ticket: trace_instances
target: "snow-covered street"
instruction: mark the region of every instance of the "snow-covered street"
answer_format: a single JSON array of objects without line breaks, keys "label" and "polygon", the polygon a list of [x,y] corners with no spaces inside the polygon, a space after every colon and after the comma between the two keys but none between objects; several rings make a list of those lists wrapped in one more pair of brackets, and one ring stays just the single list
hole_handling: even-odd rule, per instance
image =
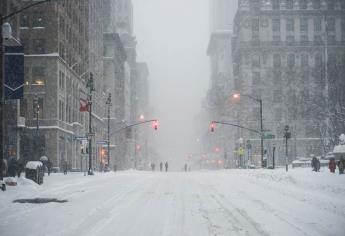
[{"label": "snow-covered street", "polygon": [[[0,193],[0,228],[2,236],[29,235],[76,235],[163,236],[242,235],[344,235],[345,215],[345,176],[333,175],[327,172],[314,173],[307,169],[291,170],[287,173],[282,169],[274,171],[264,170],[236,170],[206,171],[185,173],[181,172],[161,173],[130,171],[114,173],[99,173],[94,176],[84,176],[80,173],[56,174],[45,176],[45,182],[41,187],[21,178],[17,187],[8,187],[8,191]],[[65,203],[29,204],[11,203],[14,200],[25,198],[55,198],[69,201]]]}]

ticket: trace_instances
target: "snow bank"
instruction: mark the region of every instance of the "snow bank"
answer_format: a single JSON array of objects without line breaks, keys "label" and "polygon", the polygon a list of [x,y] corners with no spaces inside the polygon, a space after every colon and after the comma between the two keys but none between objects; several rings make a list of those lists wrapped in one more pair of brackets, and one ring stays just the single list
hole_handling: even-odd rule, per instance
[{"label": "snow bank", "polygon": [[43,166],[42,162],[38,161],[31,161],[27,163],[25,168],[27,169],[31,169],[35,170],[39,167],[42,167]]},{"label": "snow bank", "polygon": [[337,145],[339,146],[335,146],[333,152],[335,154],[345,154],[345,145]]}]

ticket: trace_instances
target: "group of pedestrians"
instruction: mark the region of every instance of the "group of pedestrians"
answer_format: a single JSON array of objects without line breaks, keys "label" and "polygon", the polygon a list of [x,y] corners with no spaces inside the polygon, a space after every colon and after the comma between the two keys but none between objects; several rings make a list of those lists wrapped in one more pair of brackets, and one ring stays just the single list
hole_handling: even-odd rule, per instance
[{"label": "group of pedestrians", "polygon": [[[167,160],[164,165],[165,169],[165,172],[168,172],[168,168],[169,166]],[[163,170],[163,162],[160,162],[159,166],[160,170],[161,173]],[[151,170],[154,171],[155,171],[155,163],[151,163]]]},{"label": "group of pedestrians", "polygon": [[341,157],[339,161],[338,159],[337,163],[334,158],[330,159],[329,166],[330,171],[331,173],[335,173],[336,168],[338,165],[339,174],[344,174],[345,165],[345,161],[344,157]]},{"label": "group of pedestrians", "polygon": [[24,163],[22,159],[16,160],[18,159],[11,157],[8,161],[5,159],[3,160],[2,167],[2,175],[5,176],[13,177],[18,176],[19,178],[21,174],[24,170]]}]

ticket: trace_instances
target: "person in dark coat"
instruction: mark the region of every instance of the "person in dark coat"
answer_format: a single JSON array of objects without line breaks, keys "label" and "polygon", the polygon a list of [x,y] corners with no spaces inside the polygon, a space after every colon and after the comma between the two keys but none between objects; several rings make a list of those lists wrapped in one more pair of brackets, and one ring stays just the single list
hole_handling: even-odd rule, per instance
[{"label": "person in dark coat", "polygon": [[316,173],[317,169],[317,159],[318,158],[314,157],[312,159],[311,165],[313,169],[313,171],[315,171]]},{"label": "person in dark coat", "polygon": [[9,162],[8,169],[8,173],[10,177],[14,177],[16,176],[17,168],[17,160],[15,158],[11,158]]},{"label": "person in dark coat", "polygon": [[329,162],[329,168],[331,173],[335,173],[336,165],[334,158],[331,158]]},{"label": "person in dark coat", "polygon": [[64,175],[67,175],[67,161],[64,161],[63,165]]},{"label": "person in dark coat", "polygon": [[22,175],[21,174],[24,170],[24,163],[22,159],[20,159],[18,160],[17,169],[17,176],[18,178]]},{"label": "person in dark coat", "polygon": [[49,159],[47,163],[48,176],[50,176],[52,165],[52,164]]},{"label": "person in dark coat", "polygon": [[160,172],[162,172],[163,167],[163,163],[161,161],[160,163]]},{"label": "person in dark coat", "polygon": [[342,156],[338,162],[339,175],[340,174],[344,174],[345,162],[344,158]]},{"label": "person in dark coat", "polygon": [[165,163],[165,169],[167,173],[168,171],[168,162]]},{"label": "person in dark coat", "polygon": [[186,163],[184,166],[185,173],[186,172],[187,172],[188,167]]}]

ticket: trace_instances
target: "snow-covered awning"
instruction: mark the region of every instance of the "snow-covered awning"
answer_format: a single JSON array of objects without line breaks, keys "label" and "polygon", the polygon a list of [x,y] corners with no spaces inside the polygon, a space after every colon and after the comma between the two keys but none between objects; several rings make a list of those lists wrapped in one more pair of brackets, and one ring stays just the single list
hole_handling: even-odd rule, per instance
[{"label": "snow-covered awning", "polygon": [[333,152],[333,154],[345,154],[345,145],[337,145],[339,146],[335,146]]},{"label": "snow-covered awning", "polygon": [[25,167],[27,169],[31,169],[35,170],[39,167],[42,167],[43,163],[39,161],[31,161],[27,162],[27,163]]}]

